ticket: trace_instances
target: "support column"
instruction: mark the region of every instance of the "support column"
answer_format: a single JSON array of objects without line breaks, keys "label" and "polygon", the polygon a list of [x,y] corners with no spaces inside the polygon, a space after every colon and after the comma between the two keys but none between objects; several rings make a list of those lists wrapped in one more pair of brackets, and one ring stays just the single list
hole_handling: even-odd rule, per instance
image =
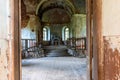
[{"label": "support column", "polygon": [[42,44],[43,40],[43,25],[41,24],[38,29],[38,43],[41,44]]},{"label": "support column", "polygon": [[79,38],[84,36],[85,38],[86,34],[86,15],[84,14],[74,14],[72,17],[71,21],[71,25],[70,26],[72,30],[73,37]]},{"label": "support column", "polygon": [[102,0],[94,0],[93,3],[93,65],[94,67],[93,66],[94,70],[93,74],[94,72],[93,79],[94,80],[104,80],[104,76],[103,67],[104,67],[103,62],[104,61],[103,56],[104,58],[103,51],[103,44],[102,29],[103,28],[102,21]]},{"label": "support column", "polygon": [[93,1],[91,0],[87,0],[87,6],[86,4],[87,10],[87,20],[86,18],[87,24],[87,30],[86,28],[87,32],[87,64],[88,62],[87,66],[88,65],[87,69],[88,73],[87,72],[88,78],[86,79],[90,80],[93,80],[93,71],[94,73],[93,65],[93,61],[92,63],[93,57],[93,42],[92,37],[93,39],[93,33],[92,35],[93,31]]}]

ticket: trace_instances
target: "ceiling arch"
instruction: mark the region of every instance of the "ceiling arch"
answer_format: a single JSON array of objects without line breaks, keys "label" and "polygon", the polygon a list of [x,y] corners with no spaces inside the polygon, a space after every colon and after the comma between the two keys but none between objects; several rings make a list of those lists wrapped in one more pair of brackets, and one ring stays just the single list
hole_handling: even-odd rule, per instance
[{"label": "ceiling arch", "polygon": [[56,24],[60,24],[69,23],[71,20],[71,18],[65,10],[59,8],[56,8],[49,10],[45,12],[44,13],[41,20],[42,22],[46,22]]},{"label": "ceiling arch", "polygon": [[75,9],[73,4],[68,0],[41,0],[37,7],[36,11],[36,15],[38,15],[41,19],[43,14],[43,13],[51,9],[55,8],[59,8],[65,10],[68,14],[69,16],[73,16],[71,15],[75,13]]}]

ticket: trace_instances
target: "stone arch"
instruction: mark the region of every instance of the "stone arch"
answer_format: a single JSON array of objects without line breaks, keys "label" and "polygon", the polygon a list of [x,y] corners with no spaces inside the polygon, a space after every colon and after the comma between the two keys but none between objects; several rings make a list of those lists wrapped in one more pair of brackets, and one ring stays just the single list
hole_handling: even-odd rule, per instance
[{"label": "stone arch", "polygon": [[[70,13],[74,14],[75,12],[75,8],[73,4],[68,0],[66,0],[64,1],[64,0],[60,2],[64,2],[66,5],[65,6],[63,5],[61,6],[65,8],[66,7],[70,9],[66,10]],[[36,9],[36,14],[37,16],[39,12],[39,8],[40,10],[44,4],[49,1],[50,2],[54,1],[55,0],[41,0],[41,1],[38,5]],[[58,1],[56,0],[55,1],[55,2],[59,2],[60,1],[59,0]],[[58,5],[58,7],[59,7],[59,6]],[[71,11],[70,12],[70,10],[71,10]]]}]

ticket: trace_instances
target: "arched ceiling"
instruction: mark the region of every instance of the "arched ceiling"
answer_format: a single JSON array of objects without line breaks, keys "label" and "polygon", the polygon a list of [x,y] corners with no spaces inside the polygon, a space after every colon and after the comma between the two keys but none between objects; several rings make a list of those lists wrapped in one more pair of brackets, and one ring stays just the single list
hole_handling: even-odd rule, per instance
[{"label": "arched ceiling", "polygon": [[[86,12],[85,4],[85,0],[23,0],[24,3],[26,7],[25,6],[26,10],[26,14],[32,14],[36,15],[40,17],[40,20],[45,21],[54,22],[56,17],[57,18],[59,18],[55,20],[57,20],[55,23],[61,22],[60,23],[66,22],[70,21],[68,19],[70,19],[71,16],[76,13],[85,14]],[[66,18],[66,19],[63,19],[63,17]],[[51,13],[50,11],[51,9]],[[51,20],[50,18],[51,16]],[[54,21],[51,21],[52,20]]]},{"label": "arched ceiling", "polygon": [[42,17],[42,20],[40,21],[45,22],[56,24],[60,24],[69,23],[70,21],[70,17],[67,12],[63,9],[57,8],[53,8],[55,9],[51,9],[45,12],[44,13]]},{"label": "arched ceiling", "polygon": [[44,0],[40,2],[37,8],[36,13],[40,18],[41,19],[44,13],[45,12],[52,9],[57,8],[65,10],[68,14],[69,16],[73,16],[71,15],[75,13],[75,9],[71,2],[68,0]]},{"label": "arched ceiling", "polygon": [[[39,8],[40,8],[40,6],[43,6],[43,9],[45,6],[48,6],[49,4],[51,4],[51,3],[56,3],[57,2],[58,4],[62,4],[64,6],[64,5],[68,5],[70,7],[70,6],[73,6],[75,8],[75,11],[77,13],[85,14],[86,13],[86,0],[23,0],[24,3],[26,7],[26,12],[30,14],[30,13],[36,13],[36,11],[38,11]],[[63,4],[62,3],[63,3]],[[44,6],[43,5],[44,5]],[[66,6],[67,7],[67,6]]]}]

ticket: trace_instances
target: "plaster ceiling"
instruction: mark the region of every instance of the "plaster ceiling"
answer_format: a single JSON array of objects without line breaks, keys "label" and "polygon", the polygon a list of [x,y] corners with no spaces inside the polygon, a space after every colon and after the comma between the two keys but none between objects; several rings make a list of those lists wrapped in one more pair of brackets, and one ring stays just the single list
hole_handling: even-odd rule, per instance
[{"label": "plaster ceiling", "polygon": [[[49,21],[54,22],[55,20],[56,18],[56,21],[55,23],[58,22],[56,23],[60,22],[61,23],[70,21],[68,19],[70,19],[71,16],[76,13],[79,14],[84,14],[86,13],[85,9],[86,11],[85,6],[85,0],[23,0],[23,3],[22,4],[26,5],[24,6],[20,6],[27,9],[26,10],[21,12],[26,12],[26,14],[30,14],[39,16],[40,18],[40,20],[47,21]],[[51,16],[52,19],[51,20],[49,16]],[[56,17],[58,18],[57,20]],[[66,19],[64,19],[65,17]],[[59,21],[58,20],[59,18]]]},{"label": "plaster ceiling", "polygon": [[63,9],[58,8],[54,8],[54,9],[49,10],[44,13],[42,18],[42,22],[55,23],[57,24],[68,23],[70,22],[70,17],[67,12]]}]

